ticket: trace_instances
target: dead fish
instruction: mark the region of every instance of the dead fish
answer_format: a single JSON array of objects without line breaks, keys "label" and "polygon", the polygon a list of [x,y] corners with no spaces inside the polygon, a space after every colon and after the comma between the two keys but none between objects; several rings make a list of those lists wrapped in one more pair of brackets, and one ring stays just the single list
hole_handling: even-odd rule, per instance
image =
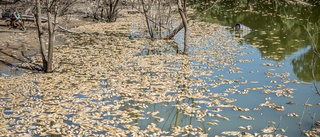
[{"label": "dead fish", "polygon": [[239,118],[240,118],[248,120],[254,120],[254,118],[250,116],[246,116],[240,115]]},{"label": "dead fish", "polygon": [[288,102],[286,102],[286,104],[291,105],[296,104],[294,102],[290,101]]},{"label": "dead fish", "polygon": [[317,121],[313,124],[315,124],[315,126],[320,126],[320,121]]},{"label": "dead fish", "polygon": [[304,106],[311,107],[313,105],[311,104],[306,104],[308,103],[304,104]]},{"label": "dead fish", "polygon": [[276,106],[275,105],[274,110],[280,111],[284,111],[284,106]]},{"label": "dead fish", "polygon": [[276,128],[272,126],[268,126],[260,130],[264,133],[271,133],[275,131],[276,129]]},{"label": "dead fish", "polygon": [[290,113],[288,114],[287,115],[287,116],[292,117],[298,117],[299,115],[295,113]]}]

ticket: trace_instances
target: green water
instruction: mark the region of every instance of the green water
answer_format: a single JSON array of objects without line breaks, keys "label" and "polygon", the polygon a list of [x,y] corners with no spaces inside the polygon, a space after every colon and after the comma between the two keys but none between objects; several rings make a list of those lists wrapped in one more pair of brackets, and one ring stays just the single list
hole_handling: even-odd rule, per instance
[{"label": "green water", "polygon": [[[315,80],[312,76],[311,69],[320,67],[320,63],[313,51],[313,46],[320,48],[320,35],[314,35],[313,40],[310,37],[309,33],[312,35],[320,31],[320,6],[310,6],[285,5],[280,2],[270,3],[239,1],[234,1],[230,0],[215,4],[205,4],[205,2],[197,6],[198,12],[204,14],[201,18],[204,21],[226,25],[232,27],[237,23],[243,24],[255,30],[256,31],[250,33],[245,36],[245,43],[252,45],[259,46],[258,50],[262,58],[266,58],[277,61],[285,61],[292,64],[294,74],[301,80],[309,82],[313,80],[320,81],[320,71],[315,71]],[[317,44],[312,45],[312,41]],[[205,13],[205,9],[209,9]]]},{"label": "green water", "polygon": [[[236,58],[239,59],[245,59],[254,60],[250,63],[236,63],[236,66],[240,68],[241,73],[237,74],[223,74],[226,79],[236,79],[240,77],[249,81],[259,81],[256,83],[241,85],[235,85],[239,91],[249,88],[270,85],[274,90],[279,89],[276,84],[295,89],[294,98],[284,98],[261,94],[260,90],[255,91],[243,96],[235,94],[231,96],[237,99],[236,105],[250,107],[248,108],[256,107],[268,97],[272,97],[272,102],[286,106],[284,111],[279,112],[271,109],[268,110],[243,112],[243,115],[250,115],[256,118],[255,121],[236,120],[219,123],[219,126],[212,127],[213,131],[209,132],[210,135],[220,134],[223,131],[238,131],[237,126],[242,125],[251,125],[255,128],[249,133],[261,132],[261,128],[268,124],[268,122],[273,121],[281,128],[287,129],[285,133],[277,132],[289,136],[303,136],[299,130],[310,130],[313,126],[313,121],[319,120],[320,106],[312,106],[312,108],[306,108],[302,105],[307,102],[308,103],[314,104],[320,101],[320,97],[316,93],[316,87],[320,85],[320,65],[319,54],[315,52],[315,48],[320,48],[320,35],[318,34],[320,30],[320,7],[316,6],[312,7],[291,5],[286,6],[280,3],[272,3],[266,4],[258,2],[249,3],[230,0],[232,1],[224,1],[215,5],[209,1],[195,3],[196,12],[201,15],[200,20],[230,26],[230,33],[233,34],[232,27],[237,23],[243,24],[255,30],[249,33],[242,34],[242,42],[239,46],[246,55]],[[225,111],[220,114],[236,119],[237,113],[230,111]],[[232,87],[225,85],[212,89],[213,92],[224,90]],[[291,74],[287,78],[290,82],[278,82],[285,78],[277,76],[287,73]],[[286,114],[294,112],[300,115],[296,118],[288,117]],[[296,105],[286,105],[288,101],[296,102]],[[296,84],[293,80],[303,81],[302,83]],[[272,76],[265,75],[270,72]],[[264,64],[272,64],[270,66]]]}]

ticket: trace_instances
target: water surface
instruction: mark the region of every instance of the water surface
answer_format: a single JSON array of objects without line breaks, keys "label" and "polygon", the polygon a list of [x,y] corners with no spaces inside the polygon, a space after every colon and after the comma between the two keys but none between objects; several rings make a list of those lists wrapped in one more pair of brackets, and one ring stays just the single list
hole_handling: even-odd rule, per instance
[{"label": "water surface", "polygon": [[[277,122],[278,126],[288,130],[283,135],[294,136],[300,133],[299,121],[303,130],[310,129],[313,125],[313,120],[319,120],[320,107],[315,105],[305,108],[303,104],[308,103],[314,104],[319,103],[320,97],[316,92],[314,85],[319,86],[320,77],[320,73],[319,69],[320,65],[319,55],[314,52],[314,48],[319,48],[319,44],[314,44],[311,42],[320,43],[320,35],[315,35],[313,40],[309,37],[310,32],[312,36],[319,28],[319,17],[320,15],[319,6],[310,7],[290,5],[286,6],[279,3],[275,4],[251,3],[247,3],[239,1],[224,1],[216,5],[201,3],[197,11],[202,14],[201,18],[203,21],[222,24],[232,27],[237,23],[243,24],[255,30],[242,36],[243,39],[240,45],[242,52],[247,53],[243,56],[236,57],[236,60],[250,60],[250,63],[235,62],[235,66],[240,68],[237,73],[230,73],[225,70],[221,70],[225,78],[230,79],[240,79],[247,80],[248,84],[243,85],[239,84],[226,85],[211,89],[211,91],[225,91],[229,88],[235,88],[241,91],[258,87],[266,87],[271,90],[277,90],[285,88],[292,88],[294,93],[292,96],[278,96],[262,93],[267,89],[259,90],[261,89],[250,91],[248,95],[234,94],[231,96],[237,99],[236,106],[245,106],[251,108],[259,107],[259,104],[271,98],[270,102],[286,107],[284,111],[274,111],[273,109],[262,107],[261,111],[256,111],[242,112],[244,116],[248,114],[256,118],[255,121],[234,120],[223,122],[218,126],[211,128],[221,133],[222,130],[237,130],[237,126],[248,124],[254,126],[253,131],[257,132],[271,121]],[[221,113],[236,118],[238,114],[231,111]],[[287,113],[298,113],[300,117],[288,117]],[[295,102],[294,105],[285,104],[290,101]]]}]

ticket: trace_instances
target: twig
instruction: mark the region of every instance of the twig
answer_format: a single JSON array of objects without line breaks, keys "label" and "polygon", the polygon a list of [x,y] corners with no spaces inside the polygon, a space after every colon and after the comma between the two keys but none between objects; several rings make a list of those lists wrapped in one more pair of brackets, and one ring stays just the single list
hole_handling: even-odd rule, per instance
[{"label": "twig", "polygon": [[276,133],[281,124],[282,118],[282,116],[280,116],[280,121],[274,132],[274,136],[276,136]]},{"label": "twig", "polygon": [[217,3],[221,1],[222,0],[218,0],[214,2],[211,7],[208,8],[203,11],[202,13],[198,14],[198,16],[194,19],[197,19],[203,14],[214,7],[214,5],[215,7]]},{"label": "twig", "polygon": [[29,63],[33,62],[32,61],[29,57],[25,56],[24,52],[22,50],[21,52],[22,56],[29,61],[27,62]]},{"label": "twig", "polygon": [[[315,121],[315,114],[317,113],[314,113],[312,117],[311,113],[310,106],[308,109],[308,113],[311,119],[312,119],[312,123],[316,122]],[[313,126],[312,124],[312,126],[311,129]]]},{"label": "twig", "polygon": [[[306,107],[305,105],[304,107],[301,118],[299,123],[298,123],[301,134],[303,133],[302,126],[301,128],[302,123],[302,119],[303,119]],[[307,104],[310,99],[311,98],[308,98],[305,104]]]},{"label": "twig", "polygon": [[[314,86],[316,91],[319,96],[320,96],[320,93],[317,86],[315,74],[314,73],[316,64],[315,64],[317,60],[318,59],[314,60],[313,59],[312,72],[311,70],[313,81],[313,86]],[[313,55],[313,57],[314,57],[314,56]]]},{"label": "twig", "polygon": [[7,32],[18,33],[26,33],[26,31],[18,31],[12,30],[14,31],[6,30],[0,30],[0,34],[2,31],[3,33]]},{"label": "twig", "polygon": [[[319,32],[316,32],[312,35],[308,29],[307,27],[309,26],[304,26],[304,28],[308,34],[311,40],[312,48],[314,53],[319,57],[320,57],[320,54],[317,49],[317,43],[318,45],[316,38],[315,40],[315,36],[320,34],[318,26],[316,24],[317,30],[315,30]],[[312,71],[311,70],[313,81],[313,86],[314,86],[316,91],[319,96],[320,96],[320,93],[317,86],[316,82],[316,78],[314,73],[317,59],[316,60],[314,54],[313,56]]]}]

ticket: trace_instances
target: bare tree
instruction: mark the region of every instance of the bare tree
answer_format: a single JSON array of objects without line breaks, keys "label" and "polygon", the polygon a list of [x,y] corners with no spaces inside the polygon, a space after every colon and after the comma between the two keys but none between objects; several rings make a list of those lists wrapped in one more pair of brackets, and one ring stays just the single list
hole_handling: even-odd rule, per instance
[{"label": "bare tree", "polygon": [[48,29],[48,33],[49,37],[48,42],[48,51],[47,49],[44,42],[44,33],[42,29],[41,23],[42,13],[41,9],[42,9],[40,0],[36,0],[36,13],[35,15],[36,19],[36,23],[38,30],[38,35],[40,47],[40,53],[42,58],[43,64],[43,71],[47,73],[49,73],[53,71],[52,65],[53,63],[53,49],[55,38],[55,27],[57,23],[56,19],[58,14],[57,9],[59,2],[59,0],[47,0],[44,2],[44,6],[46,10],[48,21],[47,20]]},{"label": "bare tree", "polygon": [[178,7],[179,13],[181,17],[184,28],[184,53],[187,54],[188,52],[188,28],[187,15],[186,4],[186,0],[183,0],[183,4],[181,1],[182,0],[178,0]]},{"label": "bare tree", "polygon": [[[47,13],[48,21],[48,31],[49,35],[48,56],[48,63],[47,68],[45,72],[52,72],[53,68],[52,70],[53,50],[53,49],[55,38],[55,26],[57,23],[56,19],[57,17],[58,11],[57,13],[57,8],[59,0],[55,0],[49,1],[51,0],[46,0]],[[53,13],[53,18],[52,16]]]},{"label": "bare tree", "polygon": [[[156,39],[154,38],[165,39],[172,39],[178,32],[184,28],[184,53],[187,54],[188,52],[188,26],[186,4],[186,0],[180,1],[182,0],[177,0],[178,9],[182,22],[174,29],[170,27],[173,23],[171,19],[172,9],[171,10],[172,5],[172,1],[170,0],[138,0],[138,1],[138,7],[135,7],[139,10],[142,9],[142,11],[141,11],[145,17],[146,24],[148,31],[149,34],[152,40]],[[165,35],[162,35],[164,30],[165,33],[166,31]],[[141,6],[140,8],[139,5]]]},{"label": "bare tree", "polygon": [[119,5],[120,0],[105,0],[104,2],[105,4],[103,5],[108,6],[110,7],[106,8],[106,21],[108,22],[112,22],[116,21],[116,19],[120,10]]},{"label": "bare tree", "polygon": [[43,70],[46,72],[48,72],[48,58],[46,56],[46,48],[44,44],[43,37],[43,32],[41,24],[41,16],[42,18],[41,12],[42,14],[41,9],[41,4],[40,0],[36,0],[36,11],[35,15],[36,19],[36,23],[38,30],[38,34],[40,49],[40,53],[42,58]]},{"label": "bare tree", "polygon": [[70,11],[70,7],[74,5],[77,1],[78,0],[58,0],[60,1],[56,1],[56,6],[57,4],[59,8],[57,8],[55,9],[59,11],[56,11],[58,15],[58,16],[62,16],[66,14],[67,14],[68,11]]},{"label": "bare tree", "polygon": [[115,22],[118,16],[118,14],[121,9],[122,4],[123,0],[93,0],[89,1],[89,2],[92,13],[93,18],[99,20],[104,20],[108,22]]},{"label": "bare tree", "polygon": [[152,40],[157,39],[161,39],[165,38],[170,32],[172,23],[171,13],[172,15],[172,1],[170,0],[138,0],[135,8],[142,13],[145,17],[146,24],[148,31],[149,34]]},{"label": "bare tree", "polygon": [[152,6],[153,2],[153,0],[149,1],[148,1],[147,5],[144,0],[141,0],[142,5],[143,13],[145,17],[146,22],[149,34],[151,37],[151,39],[154,39],[153,32],[153,30],[151,26],[150,27],[150,23],[148,13],[150,10]]}]

